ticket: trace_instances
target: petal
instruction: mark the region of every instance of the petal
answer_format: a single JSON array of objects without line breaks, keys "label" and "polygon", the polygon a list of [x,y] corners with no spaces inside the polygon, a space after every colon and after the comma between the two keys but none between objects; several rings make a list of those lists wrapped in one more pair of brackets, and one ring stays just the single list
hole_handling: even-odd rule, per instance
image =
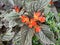
[{"label": "petal", "polygon": [[40,18],[39,16],[39,20],[41,23],[45,22],[46,18],[41,16]]},{"label": "petal", "polygon": [[24,23],[26,21],[24,20],[20,20]]},{"label": "petal", "polygon": [[34,12],[34,19],[38,20],[38,18],[41,14],[41,12],[37,11],[39,12]]},{"label": "petal", "polygon": [[19,13],[20,12],[20,8],[18,6],[14,6],[15,11]]},{"label": "petal", "polygon": [[41,28],[39,26],[35,28],[35,32],[37,33],[41,31]]},{"label": "petal", "polygon": [[31,19],[30,22],[31,25],[34,26],[38,24],[34,21],[36,20]]},{"label": "petal", "polygon": [[39,16],[41,15],[41,12],[39,10],[38,12],[34,12],[34,15]]},{"label": "petal", "polygon": [[18,13],[20,12],[20,9],[18,8],[14,10]]},{"label": "petal", "polygon": [[28,25],[29,29],[30,28],[34,27],[32,25]]}]

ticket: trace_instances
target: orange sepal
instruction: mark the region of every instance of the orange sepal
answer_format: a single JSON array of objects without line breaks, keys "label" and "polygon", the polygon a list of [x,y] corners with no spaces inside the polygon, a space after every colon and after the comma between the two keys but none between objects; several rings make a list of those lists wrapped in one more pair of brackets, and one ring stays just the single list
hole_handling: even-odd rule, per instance
[{"label": "orange sepal", "polygon": [[35,32],[37,33],[41,31],[41,27],[37,25],[35,28]]},{"label": "orange sepal", "polygon": [[18,13],[20,12],[20,8],[18,6],[14,6],[14,10]]},{"label": "orange sepal", "polygon": [[39,12],[34,12],[34,19],[38,20],[38,18],[41,14],[40,10]]},{"label": "orange sepal", "polygon": [[30,28],[34,27],[33,26],[29,24],[28,27]]},{"label": "orange sepal", "polygon": [[34,27],[36,24],[37,26],[37,24],[34,19],[30,19],[29,23],[29,27]]},{"label": "orange sepal", "polygon": [[27,16],[21,15],[23,16],[20,16],[22,22],[24,23],[28,23],[29,22],[29,18]]},{"label": "orange sepal", "polygon": [[34,19],[30,19],[30,24],[34,25],[33,26],[37,25],[37,24]]},{"label": "orange sepal", "polygon": [[42,23],[46,21],[46,18],[42,16],[40,16],[39,19],[40,22]]}]

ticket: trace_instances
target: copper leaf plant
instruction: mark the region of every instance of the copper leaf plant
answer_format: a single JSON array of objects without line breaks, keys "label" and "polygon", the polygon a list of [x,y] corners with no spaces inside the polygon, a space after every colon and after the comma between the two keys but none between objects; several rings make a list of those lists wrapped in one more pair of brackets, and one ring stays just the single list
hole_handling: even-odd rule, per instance
[{"label": "copper leaf plant", "polygon": [[[48,5],[50,1],[51,0],[43,0],[45,1],[39,0],[4,0],[6,1],[2,0],[0,1],[3,2],[5,5],[3,9],[1,10],[0,19],[0,33],[1,31],[0,36],[1,43],[3,43],[2,45],[4,45],[4,41],[5,43],[6,41],[6,45],[55,45],[57,41],[56,40],[60,37],[59,33],[59,29],[60,31],[58,24],[59,26],[59,22],[56,20],[58,20],[57,17],[59,17],[53,14],[55,13],[51,11],[51,7],[48,6]],[[7,4],[5,3],[8,2]]]}]

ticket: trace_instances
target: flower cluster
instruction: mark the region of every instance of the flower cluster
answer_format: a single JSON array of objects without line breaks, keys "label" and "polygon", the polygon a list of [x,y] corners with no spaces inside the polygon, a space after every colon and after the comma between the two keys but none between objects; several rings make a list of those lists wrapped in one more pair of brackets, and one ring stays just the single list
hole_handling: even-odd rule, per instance
[{"label": "flower cluster", "polygon": [[41,28],[38,24],[37,22],[44,23],[46,19],[43,12],[42,14],[41,11],[36,11],[38,12],[34,12],[33,17],[34,18],[29,18],[28,16],[24,15],[20,16],[21,21],[27,25],[28,25],[29,28],[34,28],[35,32],[40,32]]},{"label": "flower cluster", "polygon": [[[38,24],[37,22],[44,23],[46,19],[44,15],[45,14],[40,11],[38,11],[33,13],[33,18],[29,18],[28,16],[24,15],[20,16],[21,21],[27,25],[28,25],[29,28],[34,28],[35,30],[35,32],[40,32],[41,28]],[[20,8],[18,6],[14,6],[14,10],[18,13],[20,12]]]}]

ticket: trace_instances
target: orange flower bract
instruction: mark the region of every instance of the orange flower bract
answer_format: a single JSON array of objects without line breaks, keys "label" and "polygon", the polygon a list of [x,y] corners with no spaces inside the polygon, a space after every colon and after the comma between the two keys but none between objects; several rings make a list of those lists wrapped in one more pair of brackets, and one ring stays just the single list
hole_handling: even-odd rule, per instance
[{"label": "orange flower bract", "polygon": [[23,15],[23,16],[20,17],[22,22],[24,23],[28,23],[29,22],[29,18],[28,17]]},{"label": "orange flower bract", "polygon": [[41,23],[45,22],[46,18],[42,16],[41,17],[40,15],[39,20]]},{"label": "orange flower bract", "polygon": [[14,10],[18,13],[20,12],[20,8],[18,6],[14,6]]},{"label": "orange flower bract", "polygon": [[37,24],[34,19],[30,19],[29,24],[29,28],[31,26],[32,27],[36,25],[37,25]]},{"label": "orange flower bract", "polygon": [[41,27],[37,25],[35,28],[35,32],[37,33],[41,31]]},{"label": "orange flower bract", "polygon": [[27,26],[30,28],[34,27],[30,24]]},{"label": "orange flower bract", "polygon": [[34,19],[38,20],[38,18],[41,14],[41,12],[34,12]]}]

